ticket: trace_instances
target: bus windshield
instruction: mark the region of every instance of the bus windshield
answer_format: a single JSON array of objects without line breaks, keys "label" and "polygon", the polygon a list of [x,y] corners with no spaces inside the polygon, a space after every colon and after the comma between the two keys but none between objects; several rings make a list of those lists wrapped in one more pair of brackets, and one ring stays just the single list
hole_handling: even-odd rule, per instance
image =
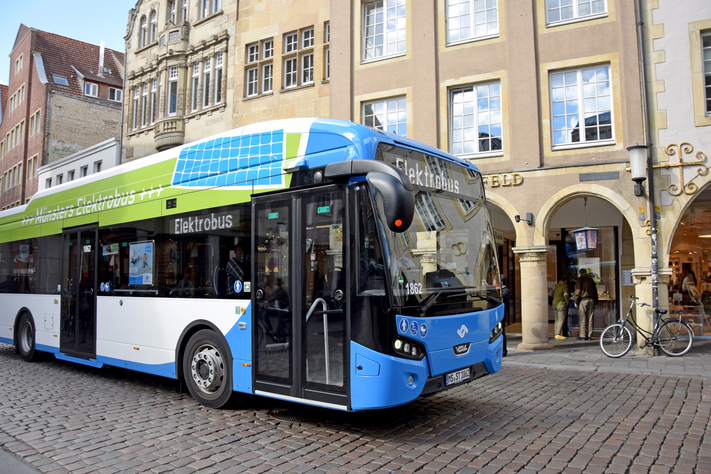
[{"label": "bus windshield", "polygon": [[[392,232],[386,225],[379,225],[384,248],[385,260],[394,305],[399,314],[414,316],[438,316],[485,310],[500,305],[500,276],[496,257],[494,236],[485,202],[481,176],[478,172],[439,157],[396,146],[380,144],[376,157],[403,170],[415,187],[415,217],[409,229],[401,233]],[[385,221],[383,205],[380,196],[375,195],[375,204],[381,223]]]}]

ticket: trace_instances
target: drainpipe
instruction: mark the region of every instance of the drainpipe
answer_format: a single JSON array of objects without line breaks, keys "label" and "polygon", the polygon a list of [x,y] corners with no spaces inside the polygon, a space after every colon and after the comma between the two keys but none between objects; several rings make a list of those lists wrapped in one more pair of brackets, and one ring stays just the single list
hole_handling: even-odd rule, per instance
[{"label": "drainpipe", "polygon": [[[640,60],[641,74],[642,102],[645,131],[645,139],[647,147],[647,167],[649,198],[649,204],[651,240],[651,269],[652,291],[653,323],[655,328],[658,323],[658,311],[659,307],[658,296],[658,282],[659,278],[658,273],[657,232],[654,177],[652,154],[652,141],[649,117],[647,88],[646,65],[644,50],[644,34],[642,16],[642,5],[641,0],[636,0],[636,13],[638,36],[638,44]],[[654,355],[658,355],[658,349],[654,346]]]}]

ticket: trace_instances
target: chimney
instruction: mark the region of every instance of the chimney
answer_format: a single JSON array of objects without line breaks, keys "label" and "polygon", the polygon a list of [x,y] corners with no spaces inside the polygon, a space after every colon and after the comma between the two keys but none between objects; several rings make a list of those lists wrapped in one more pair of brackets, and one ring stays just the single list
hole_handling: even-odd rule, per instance
[{"label": "chimney", "polygon": [[104,65],[104,58],[105,44],[104,40],[101,40],[100,47],[99,63],[98,72],[98,76],[103,77]]}]

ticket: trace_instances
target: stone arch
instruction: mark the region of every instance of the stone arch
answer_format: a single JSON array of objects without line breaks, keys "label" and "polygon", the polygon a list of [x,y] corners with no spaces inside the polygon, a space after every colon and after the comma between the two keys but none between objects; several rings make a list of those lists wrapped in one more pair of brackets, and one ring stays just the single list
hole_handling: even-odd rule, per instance
[{"label": "stone arch", "polygon": [[513,224],[516,234],[516,246],[527,246],[525,227],[525,222],[523,221],[517,223],[515,220],[515,216],[520,214],[520,213],[511,202],[499,194],[494,193],[490,191],[486,191],[486,195],[487,201],[495,205],[505,213]]},{"label": "stone arch", "polygon": [[626,220],[632,231],[634,239],[634,250],[635,262],[645,262],[649,260],[649,256],[642,255],[642,249],[647,247],[641,244],[641,238],[649,239],[645,231],[646,227],[640,225],[637,211],[630,203],[617,193],[609,188],[598,184],[579,183],[561,189],[545,201],[536,215],[533,246],[545,248],[548,244],[548,236],[547,229],[554,213],[564,204],[577,198],[587,196],[600,198],[610,203],[618,209]]},{"label": "stone arch", "polygon": [[[683,193],[679,196],[675,197],[664,214],[665,219],[662,219],[659,225],[659,230],[661,237],[662,245],[659,253],[660,261],[659,265],[664,267],[668,266],[669,262],[672,241],[684,214],[703,191],[711,188],[711,173],[707,173],[707,175],[696,179],[703,178],[705,182],[697,183],[699,189],[694,194],[690,195]],[[672,217],[675,219],[668,219]]]}]

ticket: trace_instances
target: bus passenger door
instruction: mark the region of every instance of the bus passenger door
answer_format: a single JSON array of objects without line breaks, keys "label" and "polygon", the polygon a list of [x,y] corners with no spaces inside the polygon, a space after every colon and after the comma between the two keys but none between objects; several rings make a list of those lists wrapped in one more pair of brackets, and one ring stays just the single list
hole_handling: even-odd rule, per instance
[{"label": "bus passenger door", "polygon": [[60,353],[93,360],[96,356],[96,272],[97,240],[97,227],[69,231],[64,234],[63,253],[63,276],[61,288],[62,303],[61,308],[61,320]]},{"label": "bus passenger door", "polygon": [[348,358],[347,341],[349,336],[347,320],[347,268],[344,259],[346,245],[344,191],[336,186],[253,198],[253,307],[254,393],[300,399],[319,405],[344,408],[348,407]]}]

